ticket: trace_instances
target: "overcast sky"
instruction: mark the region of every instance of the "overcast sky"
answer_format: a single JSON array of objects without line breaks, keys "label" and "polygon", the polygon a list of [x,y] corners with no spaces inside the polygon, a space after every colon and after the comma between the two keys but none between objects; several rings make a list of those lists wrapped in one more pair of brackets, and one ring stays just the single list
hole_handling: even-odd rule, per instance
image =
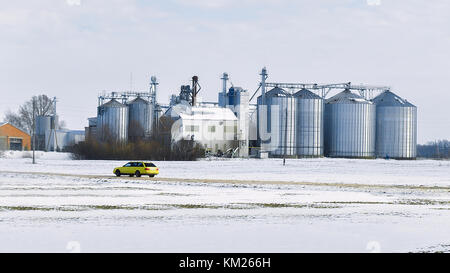
[{"label": "overcast sky", "polygon": [[257,89],[261,67],[267,66],[270,81],[291,82],[350,82],[392,86],[394,92],[418,106],[418,142],[423,143],[430,140],[450,138],[450,1],[444,0],[194,0],[0,0],[0,120],[6,110],[17,110],[18,106],[35,94],[44,93],[58,98],[58,113],[71,129],[82,129],[87,123],[87,118],[96,115],[97,96],[100,91],[122,91],[131,89],[130,73],[133,74],[133,91],[147,91],[150,75],[156,75],[160,82],[159,101],[166,104],[171,93],[178,93],[179,85],[188,84],[194,74],[199,76],[204,100],[217,100],[217,93],[221,87],[220,77],[223,72],[228,72],[233,84],[252,91]]}]

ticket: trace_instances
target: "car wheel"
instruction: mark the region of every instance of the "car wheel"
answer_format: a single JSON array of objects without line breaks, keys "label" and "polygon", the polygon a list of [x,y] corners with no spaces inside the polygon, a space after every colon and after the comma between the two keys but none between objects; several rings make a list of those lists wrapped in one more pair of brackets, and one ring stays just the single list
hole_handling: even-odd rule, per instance
[{"label": "car wheel", "polygon": [[120,171],[118,170],[116,170],[115,175],[118,177],[122,176],[121,175]]},{"label": "car wheel", "polygon": [[136,171],[135,173],[136,177],[141,177],[141,175],[139,171]]}]

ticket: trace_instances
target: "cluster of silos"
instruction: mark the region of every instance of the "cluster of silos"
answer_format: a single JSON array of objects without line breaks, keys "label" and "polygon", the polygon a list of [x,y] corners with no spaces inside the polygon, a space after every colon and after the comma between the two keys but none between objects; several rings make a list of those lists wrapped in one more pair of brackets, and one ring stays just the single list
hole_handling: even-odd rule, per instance
[{"label": "cluster of silos", "polygon": [[273,157],[279,157],[283,156],[294,157],[318,157],[323,156],[323,99],[310,91],[303,89],[294,94],[291,94],[280,88],[276,87],[265,94],[263,102],[263,96],[258,97],[257,109],[258,115],[258,138],[261,144],[261,150],[268,153]]},{"label": "cluster of silos", "polygon": [[347,89],[325,101],[325,155],[329,157],[362,158],[375,158],[376,107],[373,103]]},{"label": "cluster of silos", "polygon": [[321,97],[306,89],[291,94],[280,88],[276,87],[263,96],[258,97],[257,111],[258,119],[257,127],[259,140],[261,144],[261,151],[266,152],[273,157],[287,156],[296,157],[319,157],[324,155],[328,157],[351,158],[377,158],[412,159],[416,158],[417,132],[417,107],[389,91],[384,92],[371,101],[347,89],[324,101]]},{"label": "cluster of silos", "polygon": [[407,159],[412,159],[416,158],[417,132],[417,107],[389,91],[386,91],[372,99],[376,106],[376,156],[382,158]]},{"label": "cluster of silos", "polygon": [[102,141],[110,140],[109,141],[125,142],[130,139],[131,140],[141,139],[150,135],[152,129],[154,112],[153,105],[148,101],[139,97],[126,104],[121,103],[114,99],[98,107],[97,123],[96,135]]},{"label": "cluster of silos", "polygon": [[326,101],[325,112],[325,155],[331,157],[360,158],[377,158],[412,159],[416,158],[417,132],[417,108],[410,103],[389,91],[384,92],[372,100],[368,100],[358,95],[353,93],[349,90],[345,90]]}]

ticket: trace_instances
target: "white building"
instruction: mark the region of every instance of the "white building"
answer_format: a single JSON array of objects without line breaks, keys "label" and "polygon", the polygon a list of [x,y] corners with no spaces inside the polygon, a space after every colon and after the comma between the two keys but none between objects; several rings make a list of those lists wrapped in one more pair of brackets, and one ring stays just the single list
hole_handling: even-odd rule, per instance
[{"label": "white building", "polygon": [[171,129],[172,141],[175,142],[181,140],[194,140],[200,143],[208,151],[216,154],[219,150],[225,152],[231,149],[236,155],[239,150],[239,143],[238,138],[239,132],[238,127],[238,120],[234,113],[230,109],[203,104],[192,107],[187,102],[183,101],[181,103],[171,106],[164,115],[170,117],[175,121]]},{"label": "white building", "polygon": [[66,148],[70,147],[81,142],[85,140],[85,131],[70,130],[62,129],[57,130],[53,130],[45,132],[45,138],[46,142],[45,146],[47,151],[55,151],[59,150],[61,151]]}]

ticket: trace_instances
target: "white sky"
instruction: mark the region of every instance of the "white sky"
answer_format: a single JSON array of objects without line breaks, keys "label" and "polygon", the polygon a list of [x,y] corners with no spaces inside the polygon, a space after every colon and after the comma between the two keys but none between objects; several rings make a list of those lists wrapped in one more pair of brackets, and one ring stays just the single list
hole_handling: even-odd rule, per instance
[{"label": "white sky", "polygon": [[130,73],[133,73],[134,90],[147,90],[150,75],[156,75],[160,82],[159,102],[167,103],[171,93],[178,93],[180,84],[188,84],[194,74],[199,76],[202,87],[201,96],[206,100],[217,100],[217,93],[221,87],[220,77],[223,72],[228,72],[234,85],[253,91],[257,89],[261,67],[268,66],[270,81],[293,82],[350,82],[392,86],[394,92],[418,106],[419,120],[419,143],[437,139],[450,138],[450,87],[446,84],[450,76],[450,1],[445,0],[246,0],[29,0],[0,1],[0,119],[6,110],[14,110],[32,95],[42,93],[58,97],[58,112],[71,129],[82,129],[87,123],[87,118],[96,115],[97,96],[102,90],[117,91],[130,90]]}]

